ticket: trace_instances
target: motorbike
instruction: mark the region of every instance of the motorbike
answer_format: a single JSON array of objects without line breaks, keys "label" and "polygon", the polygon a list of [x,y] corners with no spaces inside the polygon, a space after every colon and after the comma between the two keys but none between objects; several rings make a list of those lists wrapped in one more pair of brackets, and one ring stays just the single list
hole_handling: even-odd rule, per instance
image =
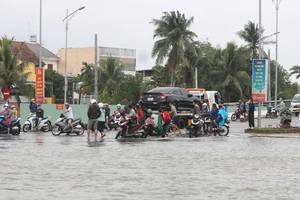
[{"label": "motorbike", "polygon": [[120,117],[120,113],[118,113],[112,116],[111,117],[108,122],[108,126],[110,130],[114,129],[117,130],[119,121],[121,116]]},{"label": "motorbike", "polygon": [[218,133],[219,136],[227,136],[229,133],[229,125],[230,123],[228,119],[226,119],[224,125],[218,129],[215,126],[212,121],[208,118],[203,118],[204,120],[204,132],[206,135],[209,131],[209,127],[211,127],[211,124],[213,125],[212,130],[211,130],[215,137]]},{"label": "motorbike", "polygon": [[285,108],[281,111],[280,115],[281,117],[280,124],[281,122],[281,127],[284,128],[290,128],[291,126],[292,117],[293,113],[287,108]]},{"label": "motorbike", "polygon": [[196,137],[200,136],[201,127],[204,125],[204,120],[202,120],[200,115],[196,114],[196,116],[195,114],[191,122],[191,126],[189,132],[189,137],[192,138],[193,136]]},{"label": "motorbike", "polygon": [[[46,132],[50,130],[51,124],[50,117],[44,117],[39,123],[37,127],[37,130],[42,130],[40,131]],[[29,132],[27,131],[32,130],[36,119],[36,115],[30,115],[27,117],[27,121],[24,123],[23,128],[23,132]]]},{"label": "motorbike", "polygon": [[119,129],[116,135],[115,139],[118,139],[120,136],[124,138],[138,138],[142,137],[144,132],[143,127],[144,129],[144,124],[137,124],[133,123],[132,119],[128,116],[126,115],[125,117],[121,117],[118,126],[119,124]]},{"label": "motorbike", "polygon": [[[10,129],[10,133],[13,135],[19,135],[21,130],[21,127],[20,122],[21,118],[16,118],[18,119],[13,119],[11,122]],[[8,132],[8,126],[3,125],[2,122],[4,118],[4,116],[2,115],[0,115],[0,133],[3,134],[7,134]]]},{"label": "motorbike", "polygon": [[240,119],[240,109],[238,106],[235,111],[231,116],[231,120],[233,121],[237,121],[235,120]]},{"label": "motorbike", "polygon": [[[72,131],[72,127],[67,123],[67,119],[62,113],[59,118],[54,122],[54,125],[52,129],[52,133],[54,136],[58,136],[62,133],[66,133],[68,134],[72,133]],[[79,119],[72,120],[74,121],[71,123],[74,129],[74,131],[73,133],[75,133],[78,135],[83,135],[84,131],[84,125],[81,118],[77,118]]]},{"label": "motorbike", "polygon": [[266,118],[270,117],[271,118],[277,118],[278,116],[278,110],[270,106],[269,106],[267,110],[266,117]]},{"label": "motorbike", "polygon": [[[154,126],[154,118],[151,116],[147,116],[149,117],[145,120],[143,130],[144,128],[144,133],[142,135],[143,138],[146,138],[148,136],[154,136],[158,137],[159,136],[164,138],[165,137],[165,133],[163,132],[161,133],[157,132],[155,127]],[[168,128],[167,129],[168,131]]]}]

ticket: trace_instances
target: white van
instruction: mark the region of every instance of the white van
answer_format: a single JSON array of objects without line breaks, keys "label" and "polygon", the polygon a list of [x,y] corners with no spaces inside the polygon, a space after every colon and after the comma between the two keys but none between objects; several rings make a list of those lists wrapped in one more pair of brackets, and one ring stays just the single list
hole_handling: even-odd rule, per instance
[{"label": "white van", "polygon": [[300,109],[300,94],[295,94],[291,102],[290,110],[293,111],[291,112],[297,116],[299,115],[299,113],[298,109]]},{"label": "white van", "polygon": [[212,108],[212,104],[215,103],[220,104],[218,103],[223,103],[221,98],[221,94],[217,91],[189,91],[189,93],[196,97],[200,98],[202,100],[207,99],[209,101],[210,109]]}]

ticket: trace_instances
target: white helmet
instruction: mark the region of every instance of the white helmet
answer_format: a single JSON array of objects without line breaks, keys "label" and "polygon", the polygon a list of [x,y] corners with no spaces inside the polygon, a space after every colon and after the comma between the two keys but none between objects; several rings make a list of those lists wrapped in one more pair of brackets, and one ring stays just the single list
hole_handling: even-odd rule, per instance
[{"label": "white helmet", "polygon": [[203,103],[202,106],[206,107],[207,105],[207,103]]},{"label": "white helmet", "polygon": [[4,107],[8,107],[10,106],[6,103],[5,105],[4,103]]},{"label": "white helmet", "polygon": [[98,104],[99,108],[103,108],[103,103],[100,103]]},{"label": "white helmet", "polygon": [[122,106],[119,104],[117,104],[117,108],[120,108]]},{"label": "white helmet", "polygon": [[90,103],[93,104],[98,102],[94,99],[91,99]]}]

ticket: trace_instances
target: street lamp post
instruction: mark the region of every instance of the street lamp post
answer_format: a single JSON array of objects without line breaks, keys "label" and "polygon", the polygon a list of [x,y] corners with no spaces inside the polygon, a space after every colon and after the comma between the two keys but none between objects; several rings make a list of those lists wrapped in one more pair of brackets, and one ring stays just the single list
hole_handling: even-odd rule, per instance
[{"label": "street lamp post", "polygon": [[67,101],[67,88],[68,84],[67,79],[67,47],[68,31],[68,26],[72,18],[77,12],[77,11],[81,10],[85,8],[85,6],[83,6],[81,7],[69,14],[68,13],[68,9],[66,9],[66,17],[62,20],[65,24],[66,37],[65,46],[65,78],[64,95],[64,103],[68,102]]},{"label": "street lamp post", "polygon": [[[277,108],[277,93],[278,71],[278,34],[276,34],[276,54],[275,63],[276,61],[275,77],[275,108]],[[278,0],[275,1],[277,2],[273,2],[276,0],[272,0],[272,1],[275,5],[276,13],[276,32],[278,32],[278,16],[279,6],[282,0],[278,1]]]}]

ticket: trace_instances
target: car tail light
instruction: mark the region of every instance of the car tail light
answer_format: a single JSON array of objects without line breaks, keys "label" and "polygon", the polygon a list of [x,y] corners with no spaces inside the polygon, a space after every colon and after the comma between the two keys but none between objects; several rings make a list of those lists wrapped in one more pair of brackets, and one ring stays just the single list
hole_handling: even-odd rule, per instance
[{"label": "car tail light", "polygon": [[160,98],[160,100],[164,100],[167,99],[167,96],[163,94],[159,94]]}]

